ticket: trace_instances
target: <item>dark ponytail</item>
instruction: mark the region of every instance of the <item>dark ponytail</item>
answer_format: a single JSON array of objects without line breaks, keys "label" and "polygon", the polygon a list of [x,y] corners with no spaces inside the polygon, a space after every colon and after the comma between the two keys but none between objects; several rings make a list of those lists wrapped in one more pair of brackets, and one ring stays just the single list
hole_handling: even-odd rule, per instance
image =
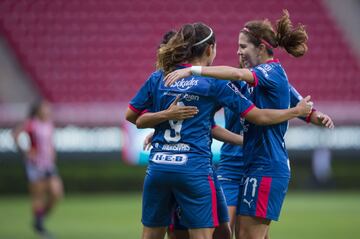
[{"label": "dark ponytail", "polygon": [[300,57],[304,55],[308,49],[307,44],[308,37],[304,25],[300,24],[294,29],[290,19],[289,14],[287,10],[283,10],[283,16],[277,21],[276,26],[276,40],[279,46],[284,48],[287,52],[295,57]]},{"label": "dark ponytail", "polygon": [[302,56],[306,53],[308,48],[306,42],[307,44],[308,37],[306,32],[304,26],[300,24],[294,29],[287,10],[283,10],[283,14],[281,18],[276,22],[276,30],[273,29],[271,22],[267,19],[260,21],[253,21],[247,22],[241,32],[247,35],[250,42],[254,44],[257,48],[262,42],[266,47],[266,49],[269,55],[273,56],[273,48],[281,47],[285,49],[288,53],[296,57]]},{"label": "dark ponytail", "polygon": [[200,57],[204,52],[207,46],[215,43],[215,38],[214,34],[205,42],[201,44],[195,46],[193,45],[197,43],[209,36],[212,30],[209,27],[202,23],[197,23],[193,24],[186,24],[182,26],[180,30],[175,33],[166,44],[162,44],[158,50],[157,55],[157,61],[156,65],[158,69],[162,69],[166,75],[167,74],[175,69],[178,64],[185,62],[190,61],[197,57]]}]

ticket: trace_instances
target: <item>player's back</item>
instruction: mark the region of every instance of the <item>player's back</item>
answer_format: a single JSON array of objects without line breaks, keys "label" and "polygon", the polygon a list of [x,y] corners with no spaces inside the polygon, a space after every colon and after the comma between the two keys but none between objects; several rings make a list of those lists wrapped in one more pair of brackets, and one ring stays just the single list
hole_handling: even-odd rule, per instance
[{"label": "player's back", "polygon": [[152,142],[153,147],[151,151],[150,158],[149,168],[153,170],[170,171],[188,173],[201,173],[208,174],[211,170],[211,144],[212,140],[211,135],[211,129],[213,114],[222,106],[227,106],[239,114],[245,112],[253,105],[246,98],[241,97],[230,81],[221,81],[210,78],[198,76],[193,76],[182,79],[167,88],[164,84],[162,71],[156,71],[148,80],[145,84],[142,89],[147,88],[147,91],[143,90],[142,94],[147,94],[148,99],[142,108],[150,109],[154,112],[166,110],[178,95],[182,97],[178,104],[188,106],[196,106],[200,112],[192,118],[178,121],[170,120],[162,123],[156,126]]}]

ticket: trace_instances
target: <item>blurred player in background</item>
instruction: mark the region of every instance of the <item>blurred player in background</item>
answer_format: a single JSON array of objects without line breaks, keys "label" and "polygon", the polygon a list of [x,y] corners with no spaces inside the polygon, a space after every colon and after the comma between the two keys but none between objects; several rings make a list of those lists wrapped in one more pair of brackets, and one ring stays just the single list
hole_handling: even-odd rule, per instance
[{"label": "blurred player in background", "polygon": [[[31,197],[31,201],[33,214],[33,227],[36,233],[37,233],[45,238],[52,238],[46,229],[44,223],[45,218],[55,206],[59,200],[63,195],[63,185],[55,164],[56,158],[56,154],[53,143],[54,126],[52,119],[51,106],[47,101],[41,100],[32,106],[28,117],[25,121],[13,130],[13,135],[16,145],[23,155],[27,177],[29,182],[29,189]],[[24,132],[29,136],[30,142],[30,147],[28,150],[24,150],[19,143],[19,135]]]},{"label": "blurred player in background", "polygon": [[[193,74],[231,80],[243,80],[254,87],[249,88],[250,97],[259,108],[268,108],[287,109],[290,104],[289,83],[285,72],[278,60],[273,58],[273,49],[279,46],[285,48],[288,53],[296,57],[304,55],[307,50],[307,35],[303,26],[293,29],[288,12],[284,10],[284,14],[277,22],[276,33],[273,29],[269,20],[248,22],[240,32],[239,39],[239,48],[238,52],[244,63],[253,68],[249,70],[229,67],[207,67],[195,66],[175,71],[166,76],[166,85],[172,85],[177,81]],[[240,200],[238,200],[237,211],[238,216],[236,228],[240,229],[236,234],[237,238],[266,238],[271,220],[278,220],[283,201],[285,197],[290,177],[290,170],[288,157],[285,146],[284,137],[288,124],[285,122],[277,125],[267,126],[259,126],[249,123],[245,134],[244,145],[244,153],[246,174]],[[326,127],[332,124],[328,119],[324,119]]]},{"label": "blurred player in background", "polygon": [[[144,184],[142,221],[144,226],[143,233],[143,238],[163,238],[167,227],[170,222],[171,210],[173,206],[172,195],[181,208],[183,223],[189,228],[190,238],[212,238],[213,228],[218,225],[216,205],[216,198],[211,161],[210,138],[211,120],[214,113],[220,106],[227,106],[250,121],[259,124],[275,124],[302,115],[310,113],[311,107],[308,102],[310,97],[303,99],[296,108],[277,110],[264,109],[260,110],[233,88],[231,82],[217,81],[211,78],[196,79],[199,77],[183,79],[183,82],[166,87],[163,82],[164,72],[167,73],[179,67],[187,67],[191,64],[210,65],[215,57],[216,51],[215,38],[212,29],[202,23],[184,25],[178,33],[164,46],[159,49],[158,56],[158,67],[162,70],[154,72],[132,100],[126,113],[126,119],[131,122],[144,127],[155,127],[155,131],[148,169]],[[183,96],[180,105],[191,105],[199,108],[199,112],[195,117],[185,120],[169,121],[152,113],[143,114],[147,109],[151,109],[155,112],[165,111],[178,95]]]}]

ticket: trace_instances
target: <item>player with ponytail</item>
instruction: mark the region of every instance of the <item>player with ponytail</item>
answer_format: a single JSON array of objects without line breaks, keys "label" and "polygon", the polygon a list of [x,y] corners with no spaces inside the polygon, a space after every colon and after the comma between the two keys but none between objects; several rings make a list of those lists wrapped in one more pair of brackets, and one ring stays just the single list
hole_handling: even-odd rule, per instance
[{"label": "player with ponytail", "polygon": [[[247,82],[249,97],[257,107],[262,108],[288,109],[290,105],[290,86],[284,69],[278,60],[274,58],[274,49],[279,47],[284,49],[291,55],[295,57],[302,57],[307,51],[307,41],[308,37],[303,25],[293,27],[288,13],[285,9],[282,16],[276,23],[275,31],[269,20],[247,22],[240,31],[238,54],[244,64],[247,68],[241,69],[225,66],[194,66],[172,72],[165,77],[165,85],[173,85],[178,80],[194,75],[198,75],[236,81],[241,80]],[[236,234],[237,238],[265,238],[267,234],[271,220],[278,220],[283,201],[286,194],[290,177],[290,167],[284,139],[288,124],[287,122],[269,126],[259,126],[246,121],[247,126],[244,135],[243,155],[245,162],[245,173],[243,189],[240,193],[237,207]],[[332,121],[328,120],[321,124],[331,127]]]},{"label": "player with ponytail", "polygon": [[[218,80],[208,77],[196,76],[184,79],[170,86],[166,86],[163,80],[166,73],[178,68],[188,68],[192,65],[207,66],[211,65],[216,55],[215,35],[211,28],[201,23],[184,25],[167,44],[161,46],[158,51],[157,62],[158,70],[153,73],[130,102],[126,115],[128,121],[135,123],[142,117],[142,122],[148,127],[154,127],[153,147],[150,153],[149,164],[144,183],[142,216],[143,230],[143,239],[153,239],[163,238],[167,227],[170,223],[172,209],[176,200],[182,211],[182,221],[189,230],[190,239],[211,239],[214,230],[219,224],[217,213],[217,200],[214,182],[214,174],[211,163],[211,128],[213,115],[220,107],[225,106],[253,123],[262,125],[277,124],[295,117],[308,115],[311,110],[308,97],[302,100],[296,107],[276,110],[257,108],[236,89],[231,82]],[[193,117],[183,120],[169,120],[162,118],[154,119],[154,115],[145,113],[148,108],[153,112],[160,112],[167,109],[176,97],[181,97],[177,104],[197,107],[198,113]]]}]

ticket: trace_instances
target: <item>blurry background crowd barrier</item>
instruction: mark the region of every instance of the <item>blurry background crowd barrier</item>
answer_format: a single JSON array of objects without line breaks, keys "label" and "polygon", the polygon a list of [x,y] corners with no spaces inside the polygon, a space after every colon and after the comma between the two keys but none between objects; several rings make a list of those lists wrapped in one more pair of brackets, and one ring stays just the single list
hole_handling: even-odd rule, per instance
[{"label": "blurry background crowd barrier", "polygon": [[[240,28],[247,20],[268,18],[273,21],[279,17],[283,8],[288,8],[294,23],[300,22],[306,25],[309,36],[309,51],[304,57],[297,59],[288,56],[279,49],[274,52],[287,70],[290,81],[302,95],[311,94],[316,108],[330,115],[336,124],[336,129],[332,131],[305,124],[299,120],[292,120],[286,137],[291,161],[293,178],[290,189],[360,189],[360,60],[359,1],[314,0],[244,1],[207,1],[203,0],[159,1],[76,0],[72,1],[60,0],[1,0],[0,5],[0,194],[26,193],[26,182],[21,157],[16,151],[9,131],[25,118],[29,104],[40,97],[48,99],[53,105],[56,126],[55,143],[58,155],[58,164],[67,192],[141,191],[146,162],[146,152],[141,151],[142,141],[148,130],[138,130],[125,122],[123,115],[128,102],[155,67],[156,50],[164,32],[177,28],[184,23],[201,21],[211,26],[216,34],[218,49],[215,65],[237,65],[237,39]],[[220,142],[214,142],[214,158],[218,158]],[[217,116],[217,122],[222,125],[221,111]],[[26,147],[28,141],[24,135],[21,143]]]}]

